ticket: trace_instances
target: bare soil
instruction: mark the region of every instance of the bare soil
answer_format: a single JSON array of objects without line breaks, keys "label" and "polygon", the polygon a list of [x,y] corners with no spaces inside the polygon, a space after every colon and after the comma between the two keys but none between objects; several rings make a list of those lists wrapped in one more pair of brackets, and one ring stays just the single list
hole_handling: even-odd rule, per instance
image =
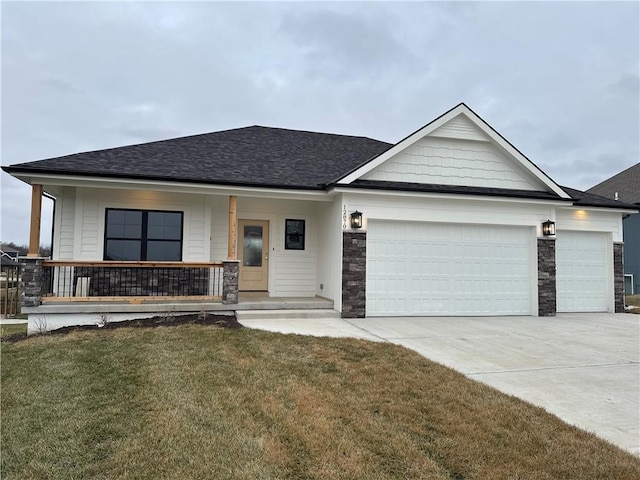
[{"label": "bare soil", "polygon": [[[112,330],[124,328],[140,328],[173,327],[187,324],[210,325],[218,326],[222,328],[235,329],[243,328],[234,315],[224,315],[193,313],[194,314],[172,315],[161,315],[148,318],[143,318],[117,322],[107,322],[103,326],[91,325],[71,326],[58,329],[47,332],[47,335],[65,335],[72,332],[98,330]],[[2,338],[2,342],[15,342],[23,340],[27,338],[26,333],[14,333]]]}]

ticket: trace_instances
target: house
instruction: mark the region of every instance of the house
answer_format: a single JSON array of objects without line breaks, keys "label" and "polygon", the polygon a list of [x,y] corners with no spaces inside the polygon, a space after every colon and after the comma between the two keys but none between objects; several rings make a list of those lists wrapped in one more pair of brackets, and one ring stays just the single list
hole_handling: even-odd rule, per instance
[{"label": "house", "polygon": [[[629,295],[640,293],[640,214],[631,212],[623,218],[624,262],[625,286],[625,293]],[[640,209],[640,163],[638,163],[589,189],[588,192],[608,198],[636,205]]]},{"label": "house", "polygon": [[[169,309],[163,302],[171,301],[173,311],[197,308],[236,310],[251,308],[329,307],[344,317],[386,316],[541,315],[578,311],[622,312],[622,218],[638,207],[558,185],[465,104],[460,104],[395,144],[359,137],[255,126],[72,155],[2,167],[5,171],[32,186],[31,253],[25,260],[25,285],[37,285],[26,292],[23,311],[49,328],[60,325],[54,316],[86,315],[80,322],[95,322],[95,312],[106,311],[116,319]],[[55,198],[55,210],[52,260],[37,259],[40,201],[43,191]]]},{"label": "house", "polygon": [[9,246],[4,244],[0,244],[0,257],[2,264],[13,265],[17,263],[19,255],[19,251]]}]

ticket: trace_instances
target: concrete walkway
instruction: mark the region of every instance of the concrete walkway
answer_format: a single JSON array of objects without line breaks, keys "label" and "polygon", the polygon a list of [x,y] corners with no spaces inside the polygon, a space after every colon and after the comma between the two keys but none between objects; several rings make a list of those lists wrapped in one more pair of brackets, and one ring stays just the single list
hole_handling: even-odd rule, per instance
[{"label": "concrete walkway", "polygon": [[640,455],[640,315],[622,314],[560,314],[556,317],[414,317],[372,318],[349,320],[334,318],[248,320],[242,322],[248,327],[274,331],[321,336],[349,337],[392,342],[412,349],[430,359],[455,369],[469,377],[544,408],[569,423],[591,432],[629,451]]},{"label": "concrete walkway", "polygon": [[21,324],[27,324],[29,320],[23,319],[6,318],[2,317],[1,319],[0,317],[0,325]]}]

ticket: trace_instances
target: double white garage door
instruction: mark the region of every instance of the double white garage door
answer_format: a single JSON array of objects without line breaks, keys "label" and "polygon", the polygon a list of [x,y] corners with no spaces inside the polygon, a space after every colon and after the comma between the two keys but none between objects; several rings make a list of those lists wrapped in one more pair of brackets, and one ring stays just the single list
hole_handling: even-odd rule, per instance
[{"label": "double white garage door", "polygon": [[[531,315],[538,300],[532,298],[537,277],[537,248],[533,227],[516,227],[370,220],[368,225],[367,256],[367,316],[380,316]],[[577,232],[558,232],[556,245],[557,271],[557,304],[559,312],[607,311],[607,243],[605,234]]]},{"label": "double white garage door", "polygon": [[371,219],[368,226],[367,257],[367,316],[414,315],[531,315],[532,301],[532,281],[535,271],[534,266],[535,236],[532,228],[410,222],[376,221]]}]

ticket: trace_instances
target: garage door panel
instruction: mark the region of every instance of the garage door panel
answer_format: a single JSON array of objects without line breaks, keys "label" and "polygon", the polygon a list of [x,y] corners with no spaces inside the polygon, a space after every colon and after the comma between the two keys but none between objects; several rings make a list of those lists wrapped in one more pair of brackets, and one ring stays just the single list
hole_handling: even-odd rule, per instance
[{"label": "garage door panel", "polygon": [[608,282],[607,253],[608,240],[606,234],[594,232],[580,232],[558,231],[556,243],[557,261],[557,312],[590,312],[607,311],[608,298],[607,291]]},{"label": "garage door panel", "polygon": [[531,262],[532,228],[480,226],[410,222],[386,222],[371,220],[369,224],[367,274],[367,314],[372,316],[397,315],[510,315],[531,313]]}]

